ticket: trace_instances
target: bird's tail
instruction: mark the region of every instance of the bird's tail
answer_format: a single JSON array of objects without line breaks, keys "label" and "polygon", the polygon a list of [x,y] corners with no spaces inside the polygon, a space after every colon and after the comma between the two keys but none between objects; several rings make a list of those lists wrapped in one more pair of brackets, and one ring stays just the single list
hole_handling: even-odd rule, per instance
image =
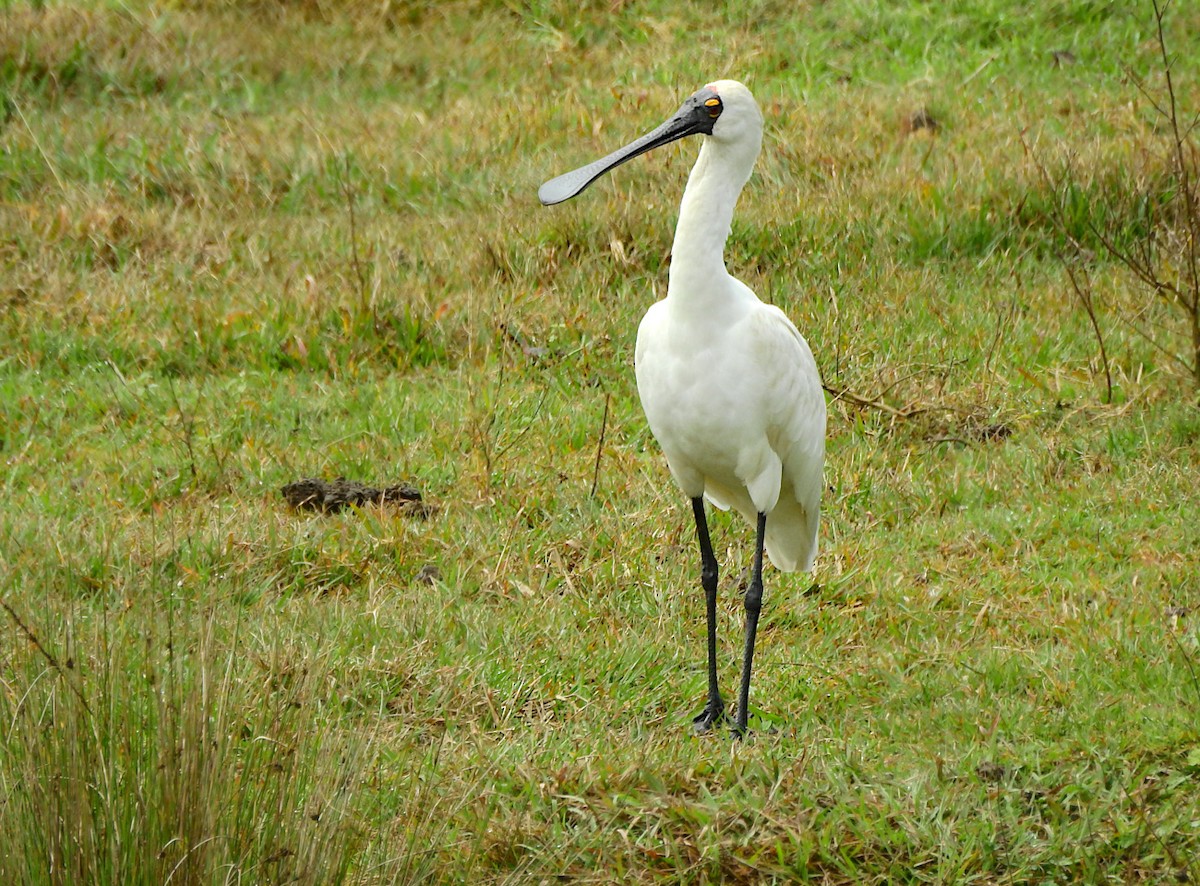
[{"label": "bird's tail", "polygon": [[819,510],[814,507],[812,513],[790,496],[781,496],[780,500],[767,519],[765,547],[770,560],[782,571],[808,571],[812,569],[817,552],[817,542],[819,518]]}]

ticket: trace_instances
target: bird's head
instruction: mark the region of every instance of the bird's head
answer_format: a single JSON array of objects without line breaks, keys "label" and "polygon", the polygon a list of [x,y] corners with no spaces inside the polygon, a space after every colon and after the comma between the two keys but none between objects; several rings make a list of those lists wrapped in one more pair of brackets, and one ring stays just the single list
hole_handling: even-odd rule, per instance
[{"label": "bird's head", "polygon": [[660,146],[694,134],[703,134],[722,144],[752,144],[756,154],[762,131],[762,116],[749,90],[738,81],[720,80],[709,84],[688,97],[672,117],[651,132],[601,159],[546,182],[539,189],[539,198],[543,204],[550,205],[564,201],[577,195],[603,174],[634,157]]},{"label": "bird's head", "polygon": [[732,80],[720,80],[707,85],[694,95],[703,97],[706,92],[719,102],[713,107],[711,98],[705,99],[705,106],[717,112],[708,134],[716,141],[722,143],[738,142],[760,137],[763,126],[762,115],[749,89],[740,82]]}]

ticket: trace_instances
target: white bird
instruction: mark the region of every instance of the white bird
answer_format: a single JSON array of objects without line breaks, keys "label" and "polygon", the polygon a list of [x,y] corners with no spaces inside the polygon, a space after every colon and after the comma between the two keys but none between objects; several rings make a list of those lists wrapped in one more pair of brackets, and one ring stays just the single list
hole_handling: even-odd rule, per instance
[{"label": "white bird", "polygon": [[820,376],[809,345],[781,309],[761,302],[749,288],[726,271],[723,254],[737,199],[750,176],[761,147],[763,118],[748,88],[733,80],[709,83],[686,100],[674,116],[653,131],[608,156],[543,184],[538,195],[547,206],[574,197],[606,171],[644,152],[695,133],[705,137],[684,191],[672,249],[667,296],[649,308],[639,327],[635,356],[637,387],[649,425],[666,456],[672,474],[692,504],[702,561],[701,579],[707,607],[708,692],[706,708],[693,720],[698,733],[710,730],[724,719],[725,706],[717,686],[716,611],[718,567],[708,532],[704,499],[721,509],[732,507],[756,526],[756,548],[751,581],[745,593],[745,647],[733,735],[743,737],[747,728],[751,669],[762,598],[763,551],[783,571],[810,570],[816,555],[827,412]]}]

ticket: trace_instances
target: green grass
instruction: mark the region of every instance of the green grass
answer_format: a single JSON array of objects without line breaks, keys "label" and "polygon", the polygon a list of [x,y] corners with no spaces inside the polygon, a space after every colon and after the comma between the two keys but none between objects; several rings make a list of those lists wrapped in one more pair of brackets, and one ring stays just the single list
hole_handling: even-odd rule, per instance
[{"label": "green grass", "polygon": [[[102,2],[13,4],[0,19],[0,459],[0,624],[0,881],[36,883],[385,882],[1161,882],[1200,876],[1199,419],[1188,374],[1125,322],[1132,315],[1175,348],[1171,316],[1101,252],[1089,265],[1116,390],[1110,405],[1092,328],[1057,258],[1065,243],[1039,168],[1075,164],[1067,224],[1086,247],[1089,220],[1133,243],[1144,231],[1136,204],[1157,205],[1171,185],[1164,132],[1126,71],[1159,84],[1150,8],[1139,3],[662,3]],[[538,207],[536,185],[653,127],[699,84],[726,75],[752,86],[768,120],[764,153],[735,220],[728,265],[804,330],[832,390],[822,549],[815,577],[768,573],[750,741],[691,737],[686,728],[703,697],[703,610],[690,516],[642,419],[632,379],[636,319],[663,292],[674,216],[694,143],[640,157],[569,205]],[[278,487],[312,475],[417,484],[437,510],[425,521],[374,507],[322,517],[286,511]],[[736,680],[741,617],[737,580],[750,556],[748,527],[718,515],[722,681]],[[1200,13],[1180,2],[1167,18],[1183,106],[1200,108],[1200,63],[1185,50]],[[924,107],[939,129],[910,133],[905,121]]]}]

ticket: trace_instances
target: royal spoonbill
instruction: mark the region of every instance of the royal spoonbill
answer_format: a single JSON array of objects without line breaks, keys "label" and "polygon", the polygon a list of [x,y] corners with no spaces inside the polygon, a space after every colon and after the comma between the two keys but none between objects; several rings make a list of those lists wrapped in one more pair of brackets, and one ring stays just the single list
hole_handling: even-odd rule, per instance
[{"label": "royal spoonbill", "polygon": [[744,653],[733,735],[746,734],[752,662],[763,591],[763,549],[782,571],[810,570],[816,555],[827,411],[820,376],[809,345],[781,309],[762,303],[748,287],[727,272],[723,255],[735,205],[761,150],[763,118],[749,90],[739,82],[721,79],[692,94],[669,120],[632,143],[597,161],[544,183],[538,191],[542,204],[552,205],[576,196],[605,172],[651,149],[696,133],[704,138],[684,191],[673,243],[666,297],[650,307],[639,326],[635,354],[636,385],[648,422],[665,455],[673,476],[691,502],[701,556],[701,580],[707,608],[708,693],[706,706],[693,722],[697,732],[707,732],[723,720],[726,709],[718,688],[716,637],[717,564],[708,530],[704,499],[721,509],[732,507],[756,526],[756,546],[751,579],[746,591]]}]

